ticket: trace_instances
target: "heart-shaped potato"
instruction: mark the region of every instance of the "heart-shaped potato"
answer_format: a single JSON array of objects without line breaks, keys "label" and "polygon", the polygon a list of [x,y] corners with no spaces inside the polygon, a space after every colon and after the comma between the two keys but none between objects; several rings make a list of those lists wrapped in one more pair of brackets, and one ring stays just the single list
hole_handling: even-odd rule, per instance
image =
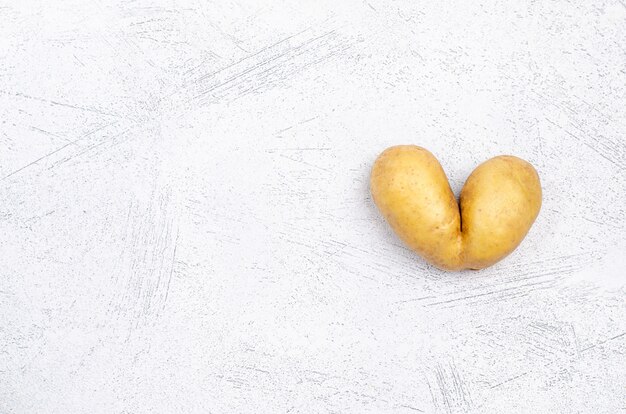
[{"label": "heart-shaped potato", "polygon": [[380,155],[373,166],[370,183],[371,191],[375,203],[392,228],[409,247],[435,266],[445,270],[480,269],[490,266],[511,253],[522,241],[539,213],[542,195],[538,174],[531,164],[515,156],[498,156],[479,165],[471,174],[462,189],[459,206],[452,192],[445,173],[437,159],[426,149],[411,145],[390,147]]}]

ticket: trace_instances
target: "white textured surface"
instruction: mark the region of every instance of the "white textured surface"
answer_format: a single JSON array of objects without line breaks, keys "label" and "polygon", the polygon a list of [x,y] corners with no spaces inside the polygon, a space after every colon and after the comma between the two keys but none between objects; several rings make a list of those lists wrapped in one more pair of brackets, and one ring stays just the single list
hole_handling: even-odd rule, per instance
[{"label": "white textured surface", "polygon": [[[459,2],[292,0],[251,2],[231,0],[42,1],[4,0],[0,2],[0,413],[626,413],[626,5],[621,1]],[[505,152],[530,160],[541,173],[545,204],[536,224],[517,251],[498,265],[481,272],[443,273],[428,266],[402,246],[376,212],[367,189],[369,166],[384,147],[409,142],[427,147],[440,158],[456,192],[478,162]]]}]

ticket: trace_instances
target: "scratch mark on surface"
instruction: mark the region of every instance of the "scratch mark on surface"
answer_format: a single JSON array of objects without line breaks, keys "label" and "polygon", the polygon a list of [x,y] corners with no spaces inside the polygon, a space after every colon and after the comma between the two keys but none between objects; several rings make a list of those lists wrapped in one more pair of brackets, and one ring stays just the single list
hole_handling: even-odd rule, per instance
[{"label": "scratch mark on surface", "polygon": [[241,63],[258,55],[262,53],[267,50],[286,42],[293,38],[302,34],[310,30],[312,28],[310,27],[303,30],[276,42],[259,50],[251,55],[245,57],[216,71],[210,74],[206,74],[198,78],[195,82],[198,82],[214,76]]},{"label": "scratch mark on surface", "polygon": [[25,94],[18,92],[11,92],[4,90],[0,90],[0,92],[6,95],[13,96],[21,97],[27,99],[34,100],[58,106],[65,107],[77,110],[99,114],[100,115],[109,116],[121,119],[126,119],[126,118],[117,114],[105,112],[100,110],[91,108],[74,105],[43,98],[36,97]]},{"label": "scratch mark on surface", "polygon": [[486,296],[492,295],[513,290],[518,290],[521,288],[532,286],[540,285],[548,283],[550,281],[542,281],[538,282],[530,283],[520,286],[517,286],[495,290],[467,296],[441,301],[436,302],[428,304],[428,306],[433,306],[452,303],[454,302],[463,301],[470,299]]},{"label": "scratch mark on surface", "polygon": [[598,346],[602,345],[610,341],[612,341],[623,337],[626,336],[626,332],[619,334],[604,340],[598,342],[581,350],[581,353],[583,353]]},{"label": "scratch mark on surface", "polygon": [[[544,119],[587,147],[592,151],[606,160],[621,170],[626,169],[626,147],[617,143],[607,139],[601,140],[592,137],[588,139],[584,139],[546,117]],[[585,136],[591,136],[588,133],[575,124],[571,124]]]},{"label": "scratch mark on surface", "polygon": [[165,295],[163,303],[163,308],[165,307],[168,298],[172,276],[174,271],[176,255],[177,248],[178,246],[179,235],[177,232],[176,238],[174,242],[174,248],[173,250],[171,262],[169,276],[167,280],[165,291]]},{"label": "scratch mark on surface", "polygon": [[117,123],[113,122],[114,123],[107,124],[97,128],[79,137],[56,149],[22,167],[18,169],[13,171],[7,175],[3,177],[0,181],[3,181],[20,172],[48,158],[73,145],[91,135],[103,129]]},{"label": "scratch mark on surface", "polygon": [[405,303],[416,302],[434,298],[435,297],[430,295],[428,296],[421,297],[409,299],[395,302],[393,303],[400,304]]},{"label": "scratch mark on surface", "polygon": [[528,372],[523,372],[525,373],[522,373],[513,377],[507,379],[490,387],[492,389],[499,387],[505,384],[515,380],[524,376],[528,374]]},{"label": "scratch mark on surface", "polygon": [[285,156],[287,155],[281,154],[280,157],[296,162],[315,168],[321,170],[321,171],[330,172],[328,169],[309,163],[303,160],[300,160],[293,158]]},{"label": "scratch mark on surface", "polygon": [[158,318],[165,305],[170,290],[178,244],[178,232],[170,205],[170,188],[161,188],[155,180],[150,199],[143,203],[136,201],[131,204],[124,241],[124,249],[117,265],[117,288],[108,310],[109,315],[126,321],[130,324],[128,335],[138,326],[153,322]]},{"label": "scratch mark on surface", "polygon": [[0,181],[3,181],[20,172],[28,168],[49,157],[78,142],[78,141],[83,138],[79,138],[66,144],[55,150],[41,157],[22,167],[14,171],[3,177]]},{"label": "scratch mark on surface", "polygon": [[435,378],[440,391],[444,406],[447,412],[451,414],[460,410],[465,411],[469,410],[473,405],[471,397],[466,387],[465,383],[461,379],[455,364],[450,360],[446,366],[438,363],[435,368]]},{"label": "scratch mark on surface", "polygon": [[424,411],[415,407],[408,405],[397,405],[397,407],[402,408],[406,408],[410,410],[420,412],[424,412]]},{"label": "scratch mark on surface", "polygon": [[273,134],[274,136],[278,136],[282,133],[292,129],[293,128],[304,124],[312,121],[318,118],[318,116],[315,117],[307,119],[304,120],[288,127],[277,131]]},{"label": "scratch mark on surface", "polygon": [[[228,101],[235,101],[249,94],[258,92],[279,84],[296,74],[304,70],[348,49],[351,44],[340,38],[334,29],[317,36],[303,39],[297,45],[292,45],[290,41],[310,30],[307,29],[262,49],[255,53],[217,71],[197,77],[184,86],[189,97],[182,105],[189,105],[191,101],[198,100],[203,104],[209,104],[218,102],[224,99]],[[249,61],[253,57],[257,58]]]}]

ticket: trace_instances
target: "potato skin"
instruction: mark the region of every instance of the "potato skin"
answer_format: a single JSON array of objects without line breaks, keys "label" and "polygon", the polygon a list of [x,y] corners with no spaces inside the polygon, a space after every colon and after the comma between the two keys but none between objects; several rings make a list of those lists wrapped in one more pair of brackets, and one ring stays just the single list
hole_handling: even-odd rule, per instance
[{"label": "potato skin", "polygon": [[461,251],[462,247],[462,240],[460,232],[460,217],[457,202],[450,188],[446,175],[437,159],[427,150],[417,146],[406,145],[388,148],[378,158],[374,164],[370,180],[370,187],[374,202],[397,234],[408,246],[437,267],[448,270],[462,269]]},{"label": "potato skin", "polygon": [[399,237],[412,249],[434,265],[444,270],[479,269],[492,265],[513,251],[523,239],[537,216],[541,205],[541,189],[538,174],[528,162],[512,156],[499,156],[485,162],[475,169],[466,182],[461,193],[460,209],[450,188],[446,175],[437,159],[426,149],[411,144],[388,148],[375,160],[370,179],[370,188],[374,202]]},{"label": "potato skin", "polygon": [[523,240],[539,213],[542,201],[542,192],[539,177],[533,166],[522,159],[512,156],[498,156],[481,164],[471,173],[462,190],[460,199],[465,266],[472,269],[479,269],[492,265],[512,252]]}]

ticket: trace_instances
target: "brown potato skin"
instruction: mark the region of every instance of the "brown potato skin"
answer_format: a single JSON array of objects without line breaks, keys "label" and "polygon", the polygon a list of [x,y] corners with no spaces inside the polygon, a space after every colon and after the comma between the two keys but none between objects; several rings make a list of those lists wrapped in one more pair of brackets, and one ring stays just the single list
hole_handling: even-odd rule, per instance
[{"label": "brown potato skin", "polygon": [[485,162],[472,172],[461,192],[460,209],[450,188],[446,175],[437,159],[426,149],[412,145],[390,147],[378,157],[372,169],[370,187],[374,202],[397,234],[409,247],[437,267],[446,270],[481,269],[497,262],[514,250],[524,238],[538,214],[541,206],[541,188],[537,172],[528,162],[512,156],[499,156]]}]

